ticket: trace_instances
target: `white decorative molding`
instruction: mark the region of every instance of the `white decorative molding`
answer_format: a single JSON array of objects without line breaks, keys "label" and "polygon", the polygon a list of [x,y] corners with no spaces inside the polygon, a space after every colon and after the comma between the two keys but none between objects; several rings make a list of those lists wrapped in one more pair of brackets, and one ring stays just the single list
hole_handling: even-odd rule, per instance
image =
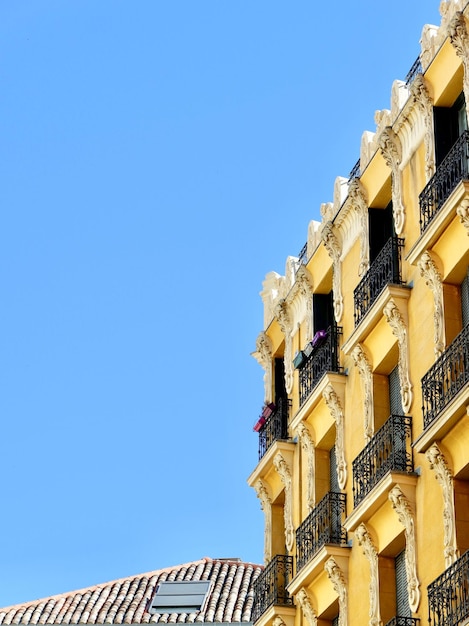
[{"label": "white decorative molding", "polygon": [[375,133],[368,131],[364,131],[362,135],[360,149],[360,171],[363,173],[366,168],[371,160],[372,157],[376,151]]},{"label": "white decorative molding", "polygon": [[348,622],[348,612],[347,589],[345,576],[333,557],[330,557],[326,562],[324,568],[335,590],[338,595],[339,609],[338,626],[347,626]]},{"label": "white decorative molding", "polygon": [[383,310],[384,315],[391,328],[392,332],[397,339],[398,343],[399,351],[398,367],[400,383],[400,388],[402,403],[402,407],[405,413],[409,414],[413,399],[412,386],[409,375],[409,360],[407,331],[405,323],[399,310],[393,299],[390,299]]},{"label": "white decorative molding", "polygon": [[425,160],[425,169],[426,181],[428,182],[435,172],[435,146],[433,116],[433,103],[425,79],[423,75],[418,75],[411,86],[411,100],[415,105],[422,117],[424,124]]},{"label": "white decorative molding", "polygon": [[426,24],[423,28],[420,41],[421,49],[420,57],[423,71],[425,72],[431,63],[435,56],[439,46],[438,39],[438,27],[433,25]]},{"label": "white decorative molding", "polygon": [[271,403],[273,396],[272,371],[273,363],[273,350],[272,343],[268,335],[262,330],[256,341],[256,350],[251,354],[254,357],[264,370],[264,375],[263,379],[264,383],[264,400],[266,404]]},{"label": "white decorative molding", "polygon": [[312,319],[313,311],[313,280],[311,274],[304,265],[300,265],[296,273],[294,285],[286,298],[291,316],[291,325],[292,329],[297,328],[305,320],[305,327],[306,341],[311,341],[313,333]]},{"label": "white decorative molding", "polygon": [[286,626],[286,625],[283,619],[280,615],[276,614],[273,618],[272,622],[272,626]]},{"label": "white decorative molding", "polygon": [[461,224],[463,225],[466,230],[466,233],[469,237],[469,200],[465,198],[460,203],[456,211],[456,212],[460,219]]},{"label": "white decorative molding", "polygon": [[444,506],[443,514],[444,536],[444,551],[445,567],[447,568],[456,561],[459,556],[459,552],[457,546],[455,518],[454,490],[453,475],[445,458],[435,442],[426,452],[426,457],[430,465],[430,469],[435,470],[435,476],[442,489]]},{"label": "white decorative molding", "polygon": [[364,437],[366,443],[370,441],[374,433],[374,422],[373,409],[374,405],[373,400],[373,374],[371,365],[367,355],[363,347],[359,344],[357,344],[351,355],[358,370],[362,383],[364,395],[364,408],[363,412],[364,416]]},{"label": "white decorative molding", "polygon": [[336,425],[336,433],[335,446],[338,482],[340,489],[344,489],[347,481],[347,467],[345,458],[344,433],[344,413],[339,399],[331,384],[328,384],[322,394]]},{"label": "white decorative molding", "polygon": [[417,573],[416,544],[415,525],[414,516],[410,505],[407,499],[397,484],[388,494],[389,499],[398,517],[400,523],[404,526],[406,539],[405,560],[409,605],[413,613],[417,612],[420,601],[420,584]]},{"label": "white decorative molding", "polygon": [[309,430],[305,424],[302,421],[299,425],[297,430],[301,448],[305,452],[307,465],[307,504],[309,511],[313,510],[316,504],[315,485],[315,443]]},{"label": "white decorative molding", "polygon": [[349,190],[349,201],[357,216],[358,220],[360,243],[360,259],[358,271],[359,276],[361,277],[368,271],[370,262],[369,259],[369,231],[368,208],[368,203],[366,191],[359,179],[355,179],[350,183]]},{"label": "white decorative molding", "polygon": [[292,480],[290,468],[281,453],[277,453],[273,460],[273,464],[284,486],[285,495],[284,508],[285,541],[286,548],[290,552],[294,546],[295,533],[293,519],[293,507]]},{"label": "white decorative molding", "polygon": [[448,25],[448,32],[449,38],[457,54],[461,59],[464,67],[463,82],[463,88],[466,105],[466,115],[469,119],[469,35],[467,29],[466,21],[461,9],[460,11],[456,11],[451,18]]},{"label": "white decorative molding", "polygon": [[261,507],[264,513],[264,562],[266,566],[272,559],[271,547],[272,543],[272,515],[271,498],[268,491],[267,485],[260,479],[255,483],[254,487],[256,494],[260,501]]},{"label": "white decorative molding", "polygon": [[437,33],[437,46],[440,46],[448,36],[450,36],[453,29],[453,25],[452,23],[459,12],[461,14],[466,4],[466,0],[441,0],[439,8],[440,14],[442,18],[440,26]]},{"label": "white decorative molding", "polygon": [[400,168],[402,157],[402,146],[399,138],[389,125],[382,132],[380,136],[379,145],[382,154],[386,163],[391,170],[392,178],[392,204],[395,230],[397,235],[402,234],[405,222],[405,209],[402,200],[402,172]]},{"label": "white decorative molding", "polygon": [[311,220],[308,225],[307,248],[307,259],[309,260],[320,243],[321,239],[319,231],[321,224],[319,221]]},{"label": "white decorative molding", "polygon": [[425,251],[418,262],[418,267],[421,275],[424,279],[426,284],[430,289],[433,295],[434,303],[434,351],[436,360],[445,350],[444,300],[443,295],[443,288],[442,279],[434,260],[428,251]]},{"label": "white decorative molding", "polygon": [[317,626],[318,620],[317,615],[313,607],[311,599],[309,595],[305,589],[301,588],[295,596],[295,600],[297,601],[301,608],[303,615],[309,626]]},{"label": "white decorative molding", "polygon": [[334,207],[333,203],[328,202],[330,203],[324,203],[320,205],[320,211],[322,218],[322,228],[325,223],[326,223],[333,220],[335,214],[334,211]]},{"label": "white decorative molding", "polygon": [[361,523],[356,530],[355,533],[359,546],[361,546],[364,554],[369,562],[370,570],[369,599],[370,597],[369,618],[369,626],[382,626],[380,614],[379,589],[379,577],[378,554],[371,537],[365,525]]},{"label": "white decorative molding", "polygon": [[263,282],[263,288],[260,293],[264,307],[264,328],[268,327],[274,318],[275,314],[275,308],[280,300],[286,296],[285,281],[284,277],[275,272],[269,272],[266,276]]},{"label": "white decorative molding", "polygon": [[322,239],[330,257],[333,262],[333,298],[334,314],[336,322],[340,323],[343,313],[342,279],[341,274],[341,244],[337,233],[332,223],[329,220],[324,226],[322,232]]},{"label": "white decorative molding", "polygon": [[288,304],[284,298],[277,305],[275,309],[275,315],[285,338],[284,362],[285,382],[286,392],[290,394],[293,387],[293,378],[294,374],[292,348],[292,340],[293,326]]}]

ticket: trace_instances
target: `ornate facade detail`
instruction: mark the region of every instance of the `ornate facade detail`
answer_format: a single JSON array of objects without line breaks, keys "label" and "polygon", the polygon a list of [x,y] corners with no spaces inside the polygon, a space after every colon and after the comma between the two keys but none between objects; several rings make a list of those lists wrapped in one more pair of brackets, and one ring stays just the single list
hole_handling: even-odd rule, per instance
[{"label": "ornate facade detail", "polygon": [[287,549],[290,553],[293,547],[295,535],[293,520],[293,506],[292,499],[293,495],[292,490],[292,480],[290,468],[284,458],[279,452],[273,459],[273,464],[284,486],[285,495],[284,510],[285,542]]},{"label": "ornate facade detail", "polygon": [[370,576],[369,595],[370,599],[369,616],[369,626],[381,626],[379,595],[379,581],[378,554],[371,537],[365,525],[361,523],[356,530],[355,533],[359,546],[361,546],[364,554],[369,562],[370,568]]},{"label": "ornate facade detail", "polygon": [[324,390],[322,395],[336,424],[336,438],[335,442],[336,454],[337,472],[338,482],[340,489],[344,489],[346,484],[347,476],[347,467],[345,458],[344,439],[344,416],[342,407],[338,397],[331,384],[328,384]]},{"label": "ornate facade detail", "polygon": [[358,272],[360,277],[361,277],[368,271],[370,262],[369,259],[369,233],[368,210],[366,191],[362,184],[358,179],[354,179],[349,186],[349,195],[353,207],[359,216],[360,226],[360,259]]},{"label": "ornate facade detail", "polygon": [[254,486],[256,494],[260,501],[262,509],[264,513],[264,563],[267,565],[271,560],[272,556],[271,552],[272,538],[272,516],[271,499],[266,485],[260,478]]},{"label": "ornate facade detail", "polygon": [[308,260],[311,257],[321,241],[319,231],[321,224],[320,222],[314,220],[310,220],[308,227],[307,250],[307,256]]},{"label": "ornate facade detail", "polygon": [[427,71],[426,70],[435,56],[438,48],[438,27],[436,26],[427,24],[423,28],[420,42],[421,44],[421,52],[420,57],[423,71]]},{"label": "ornate facade detail", "polygon": [[331,222],[327,222],[324,226],[322,233],[322,239],[330,257],[333,261],[333,298],[334,314],[336,322],[340,323],[343,313],[342,279],[341,276],[341,245],[338,237]]},{"label": "ornate facade detail", "polygon": [[293,360],[292,349],[292,333],[293,331],[292,322],[289,309],[287,302],[283,299],[278,304],[275,310],[275,314],[285,338],[284,364],[285,376],[285,385],[287,393],[290,394],[293,387],[293,378],[294,372],[292,360]]},{"label": "ornate facade detail", "polygon": [[447,568],[456,561],[459,556],[456,539],[454,491],[453,476],[445,458],[435,443],[426,451],[426,457],[430,465],[430,468],[435,471],[435,476],[442,489],[444,505],[443,514],[444,536],[444,553],[445,565]]},{"label": "ornate facade detail", "polygon": [[284,621],[280,615],[276,614],[273,619],[272,622],[272,626],[286,626],[285,622]]},{"label": "ornate facade detail", "polygon": [[256,343],[256,351],[251,354],[254,357],[264,370],[264,400],[266,404],[272,402],[272,394],[273,390],[272,379],[272,366],[273,350],[272,343],[268,335],[263,330],[258,336]]},{"label": "ornate facade detail", "polygon": [[316,506],[315,487],[315,444],[310,432],[304,423],[300,423],[297,430],[300,442],[301,448],[305,452],[307,461],[307,504],[310,511]]},{"label": "ornate facade detail", "polygon": [[469,237],[469,201],[465,198],[459,205],[456,212],[459,217],[462,224],[466,230],[466,233]]},{"label": "ornate facade detail", "polygon": [[360,149],[360,170],[363,172],[369,163],[373,155],[376,150],[375,139],[375,134],[370,131],[364,131],[362,135]]},{"label": "ornate facade detail", "polygon": [[269,272],[266,276],[263,282],[263,289],[260,294],[264,305],[264,328],[267,328],[275,316],[275,308],[278,303],[285,295],[285,278],[277,273],[275,272]]},{"label": "ornate facade detail", "polygon": [[443,286],[441,276],[435,263],[428,251],[425,251],[418,262],[418,267],[421,275],[432,292],[434,300],[434,347],[435,357],[438,358],[443,353],[445,346],[444,306],[443,291]]},{"label": "ornate facade detail", "polygon": [[342,571],[332,556],[326,562],[324,568],[338,596],[339,606],[339,611],[338,626],[347,626],[348,622],[347,616],[348,612],[347,599],[347,587],[345,577]]},{"label": "ornate facade detail", "polygon": [[365,442],[369,442],[374,433],[373,405],[373,377],[372,368],[364,349],[359,343],[352,352],[352,357],[354,361],[355,365],[358,369],[362,383],[364,392],[364,434]]},{"label": "ornate facade detail", "polygon": [[[301,314],[296,321],[299,323],[304,319],[305,323],[305,327],[306,341],[311,341],[313,334],[312,318],[313,312],[313,301],[312,297],[313,293],[313,284],[311,275],[304,265],[301,265],[296,274],[296,279],[294,287],[292,291],[292,295],[294,299],[299,297],[300,303]],[[292,307],[295,305],[292,301]]]},{"label": "ornate facade detail", "polygon": [[397,235],[402,234],[405,221],[405,210],[402,201],[402,173],[400,167],[402,159],[402,147],[399,138],[389,125],[381,133],[379,145],[382,154],[386,163],[391,170],[392,176],[392,201],[395,230]]},{"label": "ornate facade detail", "polygon": [[322,223],[324,224],[330,221],[334,218],[334,207],[333,203],[328,202],[330,203],[325,203],[321,204],[320,208],[320,212],[322,217]]},{"label": "ornate facade detail", "polygon": [[393,83],[391,93],[391,125],[394,123],[400,112],[408,99],[409,93],[408,89],[405,82],[396,79]]},{"label": "ornate facade detail", "polygon": [[414,515],[407,499],[397,484],[389,493],[389,499],[397,515],[400,522],[404,527],[406,540],[405,559],[405,564],[409,605],[413,613],[417,612],[420,601],[420,583],[417,575],[416,552],[416,541]]},{"label": "ornate facade detail", "polygon": [[413,398],[412,385],[409,376],[409,359],[408,348],[407,329],[401,314],[397,306],[391,298],[383,310],[386,319],[389,324],[394,335],[398,341],[399,353],[398,366],[402,404],[402,408],[407,415],[409,413]]},{"label": "ornate facade detail", "polygon": [[412,102],[416,105],[423,118],[425,131],[424,132],[425,156],[425,169],[426,181],[429,181],[435,172],[435,156],[433,117],[433,105],[426,83],[425,78],[420,74],[415,79],[410,89]]},{"label": "ornate facade detail", "polygon": [[301,608],[303,615],[307,622],[309,626],[317,626],[318,621],[316,613],[314,609],[309,595],[305,589],[301,588],[296,595],[295,598]]},{"label": "ornate facade detail", "polygon": [[456,53],[461,59],[464,67],[463,82],[463,89],[466,102],[466,115],[469,115],[469,35],[467,31],[466,23],[464,15],[461,11],[457,11],[451,19],[448,28],[448,32],[451,43],[455,49]]}]

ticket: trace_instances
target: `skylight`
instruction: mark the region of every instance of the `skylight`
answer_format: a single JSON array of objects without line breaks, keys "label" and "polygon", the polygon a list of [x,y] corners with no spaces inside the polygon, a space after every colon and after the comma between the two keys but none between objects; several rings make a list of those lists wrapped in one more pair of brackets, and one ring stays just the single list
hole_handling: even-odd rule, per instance
[{"label": "skylight", "polygon": [[171,581],[169,582],[163,582],[158,584],[149,609],[149,613],[191,613],[201,610],[210,587],[210,581]]}]

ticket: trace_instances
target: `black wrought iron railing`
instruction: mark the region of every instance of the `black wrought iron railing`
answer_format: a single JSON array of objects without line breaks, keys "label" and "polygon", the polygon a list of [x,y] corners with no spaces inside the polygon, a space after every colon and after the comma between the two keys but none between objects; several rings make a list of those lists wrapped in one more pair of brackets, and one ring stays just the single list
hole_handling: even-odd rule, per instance
[{"label": "black wrought iron railing", "polygon": [[420,623],[420,619],[416,618],[408,617],[399,617],[394,617],[386,623],[386,626],[418,626]]},{"label": "black wrought iron railing", "polygon": [[276,403],[276,408],[259,431],[259,461],[264,456],[267,451],[275,441],[288,438],[288,424],[289,410],[291,402],[288,398],[279,398]]},{"label": "black wrought iron railing", "polygon": [[421,382],[422,388],[424,428],[430,426],[440,413],[451,401],[469,380],[469,324],[461,332],[423,377]]},{"label": "black wrought iron railing", "polygon": [[342,328],[334,324],[327,329],[327,335],[321,344],[314,349],[299,371],[299,382],[300,406],[302,406],[326,371],[339,373],[341,370],[339,363],[339,338],[342,333]]},{"label": "black wrought iron railing", "polygon": [[286,555],[276,555],[266,567],[253,584],[254,598],[252,618],[254,623],[261,617],[270,606],[293,606],[293,599],[287,591],[287,587],[293,576],[293,557]]},{"label": "black wrought iron railing", "polygon": [[411,417],[396,415],[391,415],[385,423],[375,434],[363,450],[352,463],[354,503],[356,507],[376,485],[387,472],[394,471],[413,473],[413,465],[411,447]]},{"label": "black wrought iron railing", "polygon": [[401,273],[401,257],[404,244],[404,239],[393,236],[386,243],[354,291],[354,297],[355,309],[354,314],[355,326],[357,326],[371,307],[387,284],[395,284],[399,285],[403,284]]},{"label": "black wrought iron railing", "polygon": [[427,587],[428,598],[429,616],[428,623],[432,626],[455,626],[468,623],[466,621],[469,616],[469,551],[464,554],[441,575]]},{"label": "black wrought iron railing", "polygon": [[421,62],[420,55],[414,62],[406,76],[405,82],[408,88],[413,83],[418,75],[421,74],[423,70]]},{"label": "black wrought iron railing", "polygon": [[306,265],[308,259],[307,258],[307,241],[302,248],[298,255],[298,268],[301,264]]},{"label": "black wrought iron railing", "polygon": [[427,184],[419,196],[420,214],[420,228],[421,234],[425,231],[458,184],[463,180],[469,179],[469,131],[465,130],[461,135],[438,167],[434,175]]},{"label": "black wrought iron railing", "polygon": [[346,545],[347,541],[347,533],[343,525],[346,514],[346,495],[342,493],[328,492],[324,497],[298,528],[296,533],[297,551],[297,570],[301,569],[323,546],[329,544],[342,545]]},{"label": "black wrought iron railing", "polygon": [[348,180],[350,184],[353,179],[358,178],[361,176],[360,167],[360,159],[358,159],[356,163],[354,165],[351,171],[350,171]]}]

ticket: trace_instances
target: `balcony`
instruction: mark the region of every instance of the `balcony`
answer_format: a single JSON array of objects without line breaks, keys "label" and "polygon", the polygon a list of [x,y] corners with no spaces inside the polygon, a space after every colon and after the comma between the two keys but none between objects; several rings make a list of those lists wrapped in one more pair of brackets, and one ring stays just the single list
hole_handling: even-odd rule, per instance
[{"label": "balcony", "polygon": [[341,369],[339,365],[339,337],[342,333],[342,328],[335,325],[328,327],[326,339],[317,347],[313,351],[307,359],[299,372],[299,381],[300,407],[304,404],[322,377],[327,372],[339,373]]},{"label": "balcony", "polygon": [[287,587],[293,576],[293,557],[286,555],[276,555],[254,583],[254,599],[252,619],[255,623],[266,611],[270,606],[293,606],[293,599],[287,591]]},{"label": "balcony", "polygon": [[[421,61],[420,56],[414,61],[412,66],[406,76],[405,82],[407,87],[409,88],[415,80],[419,74],[423,73]],[[402,619],[404,618],[399,618]]]},{"label": "balcony", "polygon": [[455,626],[468,623],[466,621],[469,616],[469,550],[453,564],[440,576],[427,587],[428,596],[429,616],[428,623],[432,626]]},{"label": "balcony", "polygon": [[401,273],[401,257],[404,239],[396,237],[391,237],[384,246],[354,291],[354,297],[355,309],[354,313],[355,327],[359,324],[378,297],[386,285],[391,284],[399,285],[403,284]]},{"label": "balcony", "polygon": [[406,617],[395,617],[388,621],[385,626],[418,626],[420,623],[420,619],[416,618]]},{"label": "balcony", "polygon": [[289,398],[279,398],[276,404],[276,408],[259,431],[259,459],[260,461],[275,441],[288,439],[288,422],[290,403]]},{"label": "balcony", "polygon": [[469,324],[461,332],[447,349],[428,371],[422,379],[422,393],[423,403],[424,429],[428,428],[438,416],[469,380]]},{"label": "balcony", "polygon": [[354,507],[358,505],[371,491],[388,472],[393,471],[412,473],[413,469],[411,446],[411,417],[392,415],[376,433],[352,464],[353,472]]},{"label": "balcony", "polygon": [[296,533],[297,549],[297,567],[299,571],[325,544],[333,544],[343,546],[347,544],[347,533],[343,525],[346,513],[346,495],[342,493],[329,492],[319,503],[298,528]]},{"label": "balcony", "polygon": [[469,178],[469,131],[465,130],[461,135],[438,167],[436,172],[419,196],[420,212],[420,229],[422,235],[437,214],[445,202],[460,182]]}]

